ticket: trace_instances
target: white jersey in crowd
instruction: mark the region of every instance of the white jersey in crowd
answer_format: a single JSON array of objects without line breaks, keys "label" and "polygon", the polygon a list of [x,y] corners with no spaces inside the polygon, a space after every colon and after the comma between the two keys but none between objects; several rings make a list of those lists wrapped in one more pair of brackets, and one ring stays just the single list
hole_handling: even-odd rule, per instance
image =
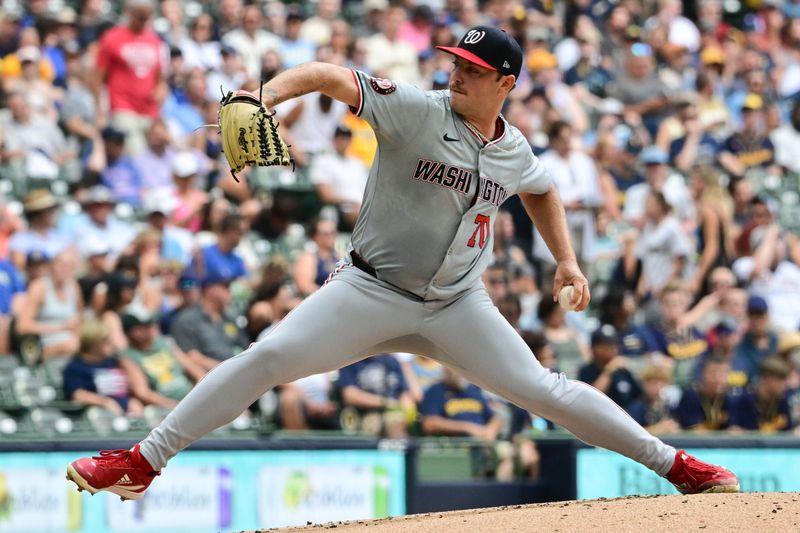
[{"label": "white jersey in crowd", "polygon": [[224,35],[222,39],[223,44],[230,46],[238,52],[242,59],[243,64],[250,78],[258,80],[261,76],[261,66],[262,57],[269,51],[279,51],[281,47],[281,39],[274,34],[266,30],[258,29],[253,37],[249,36],[243,29],[239,28]]},{"label": "white jersey in crowd", "polygon": [[[566,160],[553,150],[549,150],[540,156],[540,162],[549,172],[565,206],[578,201],[582,201],[586,209],[576,210],[567,210],[567,223],[570,230],[573,244],[581,255],[580,259],[587,262],[592,260],[596,231],[593,212],[591,208],[600,205],[601,199],[598,182],[597,169],[593,160],[585,153],[573,150]],[[555,260],[539,232],[534,231],[534,255],[555,265]]]},{"label": "white jersey in crowd", "polygon": [[409,43],[399,39],[391,41],[381,32],[368,39],[366,63],[371,70],[388,76],[396,81],[416,85],[420,84],[418,53]]},{"label": "white jersey in crowd", "polygon": [[310,178],[313,185],[326,184],[330,186],[335,196],[346,202],[357,204],[361,202],[368,177],[368,169],[361,160],[351,156],[341,156],[335,152],[318,155],[313,161],[310,172]]},{"label": "white jersey in crowd", "polygon": [[676,258],[689,258],[692,252],[691,243],[684,233],[680,223],[675,216],[667,216],[658,225],[648,222],[644,227],[637,241],[636,254],[642,262],[642,272],[647,280],[649,289],[659,290],[665,287],[672,278],[673,266]]},{"label": "white jersey in crowd", "polygon": [[733,262],[732,269],[739,279],[746,282],[751,280],[749,294],[760,296],[766,300],[771,324],[779,330],[791,332],[800,330],[800,266],[788,261],[781,261],[774,270],[767,269],[759,276],[754,279],[750,280],[755,264],[754,257],[742,257]]},{"label": "white jersey in crowd", "polygon": [[[671,173],[667,178],[662,191],[666,200],[674,210],[679,219],[684,220],[693,218],[696,214],[695,206],[684,179],[678,173]],[[649,183],[639,183],[626,190],[623,211],[623,218],[628,221],[634,221],[644,216],[646,198],[650,193],[652,189]]]},{"label": "white jersey in crowd", "polygon": [[327,111],[322,110],[320,102],[321,93],[311,93],[295,99],[279,104],[275,109],[280,120],[287,115],[298,105],[303,105],[300,115],[290,127],[292,141],[296,147],[308,153],[319,153],[332,150],[332,139],[336,128],[340,123],[342,118],[347,111],[347,105],[336,100],[332,101]]}]

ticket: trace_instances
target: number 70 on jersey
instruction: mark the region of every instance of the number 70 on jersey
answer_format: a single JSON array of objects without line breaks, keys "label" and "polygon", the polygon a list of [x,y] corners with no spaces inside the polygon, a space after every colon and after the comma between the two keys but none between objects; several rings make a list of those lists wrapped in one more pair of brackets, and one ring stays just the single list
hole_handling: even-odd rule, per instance
[{"label": "number 70 on jersey", "polygon": [[475,247],[476,243],[481,250],[484,246],[490,234],[490,223],[491,219],[488,215],[478,214],[475,219],[476,227],[471,237],[468,241],[467,246],[473,248]]}]

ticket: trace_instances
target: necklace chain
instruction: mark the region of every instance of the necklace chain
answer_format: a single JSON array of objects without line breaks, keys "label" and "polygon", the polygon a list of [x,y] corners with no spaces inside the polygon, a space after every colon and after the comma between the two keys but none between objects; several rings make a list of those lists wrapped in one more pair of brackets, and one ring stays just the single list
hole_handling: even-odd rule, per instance
[{"label": "necklace chain", "polygon": [[488,144],[491,140],[484,135],[483,134],[473,123],[465,118],[464,120],[471,128],[480,138],[484,143],[484,144]]}]

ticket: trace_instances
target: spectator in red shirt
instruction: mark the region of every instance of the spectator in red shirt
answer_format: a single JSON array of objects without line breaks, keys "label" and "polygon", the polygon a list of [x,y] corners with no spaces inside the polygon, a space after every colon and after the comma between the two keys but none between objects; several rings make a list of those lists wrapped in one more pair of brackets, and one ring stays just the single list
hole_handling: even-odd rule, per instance
[{"label": "spectator in red shirt", "polygon": [[[126,132],[128,154],[134,154],[146,147],[146,133],[157,116],[167,88],[164,76],[165,55],[164,46],[157,34],[148,26],[153,12],[153,0],[126,0],[127,24],[115,26],[103,34],[99,45],[94,83],[94,93],[97,105],[100,110],[101,93],[104,83],[107,88],[111,123],[118,129]],[[102,126],[106,121],[105,115],[101,110],[98,114],[98,121]]]}]

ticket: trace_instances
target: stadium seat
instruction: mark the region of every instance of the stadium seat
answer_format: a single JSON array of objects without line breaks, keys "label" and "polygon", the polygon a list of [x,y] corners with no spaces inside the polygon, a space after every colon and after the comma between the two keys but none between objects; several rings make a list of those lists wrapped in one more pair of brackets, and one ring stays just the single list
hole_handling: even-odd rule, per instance
[{"label": "stadium seat", "polygon": [[74,426],[73,422],[58,409],[43,407],[35,407],[30,412],[30,419],[38,435],[49,436],[60,434],[68,434],[72,432]]},{"label": "stadium seat", "polygon": [[169,409],[152,405],[149,405],[144,407],[144,413],[143,420],[148,429],[156,428],[169,413]]},{"label": "stadium seat", "polygon": [[59,390],[63,390],[63,374],[65,367],[70,363],[70,358],[66,357],[50,358],[43,363],[42,367],[48,384]]},{"label": "stadium seat", "polygon": [[131,430],[131,421],[127,418],[123,416],[119,416],[108,410],[98,406],[91,406],[86,409],[84,417],[88,421],[90,429],[96,434],[102,436],[108,436],[115,433],[123,433]]},{"label": "stadium seat", "polygon": [[417,471],[419,475],[420,481],[438,481],[471,480],[473,476],[472,459],[469,446],[458,445],[454,442],[448,442],[448,439],[436,439],[432,441],[422,439],[417,454]]},{"label": "stadium seat", "polygon": [[0,381],[5,377],[9,377],[12,371],[19,366],[19,362],[17,358],[7,354],[5,355],[0,355]]},{"label": "stadium seat", "polygon": [[12,435],[16,433],[18,428],[18,424],[14,418],[8,414],[0,410],[0,434],[7,435]]},{"label": "stadium seat", "polygon": [[257,402],[258,408],[263,419],[270,421],[274,421],[277,413],[279,403],[278,402],[278,395],[273,388],[261,396]]},{"label": "stadium seat", "polygon": [[[40,391],[46,383],[43,374],[35,367],[20,366],[13,371],[14,380],[12,388],[14,399],[17,404],[30,408],[40,404]],[[45,392],[45,397],[49,394]]]}]

